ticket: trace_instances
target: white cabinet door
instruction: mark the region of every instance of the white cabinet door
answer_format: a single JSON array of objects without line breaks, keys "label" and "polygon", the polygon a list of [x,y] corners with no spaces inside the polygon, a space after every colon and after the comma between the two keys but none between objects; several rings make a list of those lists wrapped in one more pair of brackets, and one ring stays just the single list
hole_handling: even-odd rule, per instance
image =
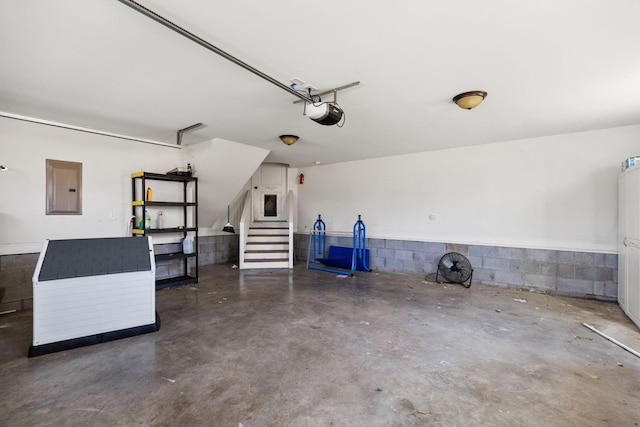
[{"label": "white cabinet door", "polygon": [[640,165],[621,173],[619,184],[619,214],[618,289],[618,302],[627,315],[640,327]]},{"label": "white cabinet door", "polygon": [[627,177],[625,186],[626,200],[626,236],[635,239],[640,239],[640,166],[636,166],[631,170],[626,173]]},{"label": "white cabinet door", "polygon": [[626,310],[623,309],[632,320],[640,327],[640,240],[632,239],[627,239],[628,250],[627,265],[627,278],[628,280],[626,290],[627,301],[626,302]]}]

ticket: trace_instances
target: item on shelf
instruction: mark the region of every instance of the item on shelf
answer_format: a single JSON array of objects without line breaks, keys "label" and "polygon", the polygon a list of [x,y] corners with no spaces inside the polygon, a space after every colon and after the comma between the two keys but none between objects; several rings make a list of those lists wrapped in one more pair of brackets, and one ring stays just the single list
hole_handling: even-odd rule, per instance
[{"label": "item on shelf", "polygon": [[146,200],[148,201],[152,201],[152,191],[151,187],[148,187],[146,191]]},{"label": "item on shelf", "polygon": [[158,229],[162,229],[164,228],[164,224],[163,211],[159,211],[157,214],[156,227]]},{"label": "item on shelf", "polygon": [[181,167],[175,168],[168,172],[167,171],[167,175],[188,176],[192,176],[193,174],[193,168],[192,170],[191,164],[188,164],[186,168],[185,167]]},{"label": "item on shelf", "polygon": [[194,254],[193,241],[192,237],[188,236],[183,239],[182,245],[183,247],[183,253],[186,254]]},{"label": "item on shelf", "polygon": [[145,210],[145,216],[144,229],[147,230],[151,229],[151,218],[148,212],[148,211]]}]

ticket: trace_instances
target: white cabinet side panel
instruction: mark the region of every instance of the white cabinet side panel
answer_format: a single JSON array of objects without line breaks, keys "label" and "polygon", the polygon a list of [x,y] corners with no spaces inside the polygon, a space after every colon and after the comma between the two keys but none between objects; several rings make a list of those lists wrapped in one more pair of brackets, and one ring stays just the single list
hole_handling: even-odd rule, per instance
[{"label": "white cabinet side panel", "polygon": [[155,323],[155,277],[147,271],[46,281],[34,284],[34,318],[33,345],[39,345],[150,324]]}]

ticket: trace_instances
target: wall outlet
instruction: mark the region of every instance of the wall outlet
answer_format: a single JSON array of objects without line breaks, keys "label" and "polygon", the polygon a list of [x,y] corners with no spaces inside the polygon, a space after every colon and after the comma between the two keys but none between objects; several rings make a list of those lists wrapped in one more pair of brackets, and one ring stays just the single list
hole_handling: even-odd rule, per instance
[{"label": "wall outlet", "polygon": [[116,219],[116,212],[114,211],[109,211],[108,216],[109,219],[114,220]]}]

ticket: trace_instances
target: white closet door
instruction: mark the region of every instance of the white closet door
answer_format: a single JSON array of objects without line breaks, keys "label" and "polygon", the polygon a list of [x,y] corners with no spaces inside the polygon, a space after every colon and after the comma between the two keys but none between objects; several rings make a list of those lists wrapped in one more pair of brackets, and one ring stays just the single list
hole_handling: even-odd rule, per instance
[{"label": "white closet door", "polygon": [[627,315],[640,327],[640,166],[637,166],[622,173],[620,181],[619,214],[620,241],[619,243],[618,302]]}]

